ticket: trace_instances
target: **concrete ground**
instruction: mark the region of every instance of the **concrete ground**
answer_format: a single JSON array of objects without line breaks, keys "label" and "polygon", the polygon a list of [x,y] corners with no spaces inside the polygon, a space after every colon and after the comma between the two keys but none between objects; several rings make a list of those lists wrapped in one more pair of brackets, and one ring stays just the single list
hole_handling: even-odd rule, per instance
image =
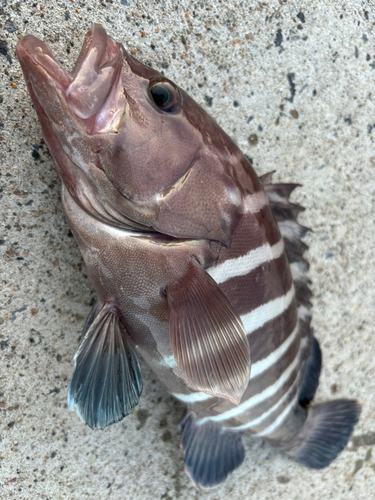
[{"label": "concrete ground", "polygon": [[[375,397],[375,275],[374,271],[375,133],[375,6],[374,0],[298,1],[227,1],[43,0],[3,1],[0,7],[0,134],[1,190],[0,417],[0,500],[131,499],[326,499],[375,499]],[[140,404],[127,419],[101,432],[88,429],[66,406],[66,394],[79,337],[94,294],[79,252],[64,219],[60,202],[60,183],[42,140],[41,130],[29,98],[15,54],[16,41],[28,32],[44,39],[67,68],[71,69],[91,22],[99,22],[141,60],[166,73],[208,110],[252,159],[259,174],[276,169],[276,180],[303,183],[292,199],[306,207],[299,221],[314,230],[307,238],[314,306],[313,324],[325,358],[316,401],[342,397],[356,398],[363,403],[362,415],[349,446],[329,468],[321,471],[309,470],[257,440],[245,436],[246,456],[244,463],[221,488],[205,492],[196,490],[184,472],[178,425],[183,406],[168,395],[143,362],[142,371],[145,384]]]}]

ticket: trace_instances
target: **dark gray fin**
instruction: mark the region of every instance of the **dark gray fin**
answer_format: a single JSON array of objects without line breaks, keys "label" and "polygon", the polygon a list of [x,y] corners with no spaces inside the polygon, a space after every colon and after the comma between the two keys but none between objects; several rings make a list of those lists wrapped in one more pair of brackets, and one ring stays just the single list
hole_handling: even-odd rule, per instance
[{"label": "dark gray fin", "polygon": [[187,263],[187,272],[177,281],[166,287],[170,315],[169,324],[171,347],[177,365],[186,381],[193,390],[200,391],[213,396],[227,399],[235,404],[239,403],[249,381],[251,364],[249,343],[246,336],[241,319],[217,284],[194,258]]},{"label": "dark gray fin", "polygon": [[188,411],[181,423],[182,430],[181,439],[181,446],[184,451],[184,463],[186,472],[195,484],[205,489],[212,488],[225,481],[229,474],[241,465],[243,461],[245,453],[243,445],[239,433],[224,429],[210,420],[200,424],[195,413]]},{"label": "dark gray fin", "polygon": [[90,312],[86,320],[82,333],[81,337],[83,339],[94,320],[97,316],[102,308],[103,304],[99,299],[96,299],[95,303],[94,303]]},{"label": "dark gray fin", "polygon": [[297,223],[297,215],[305,209],[298,205],[290,203],[289,198],[292,192],[300,184],[272,184],[272,177],[273,171],[259,178],[263,184],[266,193],[268,197],[271,209],[277,222],[282,236],[284,240],[286,254],[290,263],[296,291],[296,296],[298,303],[303,304],[307,309],[311,306],[309,301],[311,294],[308,286],[310,282],[306,275],[309,265],[303,257],[304,253],[308,247],[300,239],[310,230]]},{"label": "dark gray fin", "polygon": [[74,370],[68,393],[68,405],[71,410],[75,409],[79,417],[92,428],[104,428],[123,419],[138,404],[142,389],[142,381],[140,369],[136,353],[132,346],[128,335],[115,308],[108,304],[104,305],[94,320],[90,312],[91,323],[74,358],[75,362]]},{"label": "dark gray fin", "polygon": [[322,361],[322,357],[320,347],[318,342],[312,335],[311,342],[311,346],[310,353],[305,363],[304,369],[302,375],[300,390],[299,395],[299,401],[302,406],[307,406],[313,399],[319,383],[319,378],[321,369]]},{"label": "dark gray fin", "polygon": [[359,418],[361,407],[357,401],[351,400],[337,400],[313,406],[308,408],[307,418],[302,428],[292,440],[281,445],[275,445],[279,450],[291,456],[304,465],[312,468],[319,469],[326,467],[332,462],[345,447]]}]

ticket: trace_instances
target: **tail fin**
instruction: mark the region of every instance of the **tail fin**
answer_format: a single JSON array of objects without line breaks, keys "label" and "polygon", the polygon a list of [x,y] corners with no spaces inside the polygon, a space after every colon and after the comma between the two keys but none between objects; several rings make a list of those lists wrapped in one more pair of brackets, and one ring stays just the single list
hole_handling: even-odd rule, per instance
[{"label": "tail fin", "polygon": [[307,418],[303,426],[296,436],[290,441],[281,446],[277,446],[279,450],[291,456],[303,464],[311,468],[320,469],[328,466],[338,455],[345,447],[359,418],[361,407],[357,401],[351,400],[337,400],[309,407]]}]

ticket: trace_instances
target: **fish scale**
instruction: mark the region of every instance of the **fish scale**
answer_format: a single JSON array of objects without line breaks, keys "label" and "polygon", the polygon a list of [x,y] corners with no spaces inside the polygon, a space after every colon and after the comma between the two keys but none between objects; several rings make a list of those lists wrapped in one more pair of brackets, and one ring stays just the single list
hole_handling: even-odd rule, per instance
[{"label": "fish scale", "polygon": [[68,393],[68,404],[89,427],[103,428],[126,417],[138,403],[142,390],[142,375],[138,358],[143,357],[170,393],[187,405],[181,424],[185,469],[194,483],[208,489],[222,483],[244,461],[241,431],[256,435],[310,468],[327,467],[345,447],[361,412],[359,402],[345,399],[312,405],[321,369],[321,350],[312,332],[306,260],[302,257],[307,246],[300,240],[307,230],[296,222],[302,208],[289,202],[289,196],[297,184],[272,184],[272,172],[259,179],[251,164],[225,132],[186,92],[160,73],[133,58],[98,25],[91,26],[71,75],[57,62],[45,44],[29,34],[18,42],[16,50],[42,128],[44,137],[62,184],[62,202],[66,218],[83,256],[98,298],[87,320],[77,354]]}]

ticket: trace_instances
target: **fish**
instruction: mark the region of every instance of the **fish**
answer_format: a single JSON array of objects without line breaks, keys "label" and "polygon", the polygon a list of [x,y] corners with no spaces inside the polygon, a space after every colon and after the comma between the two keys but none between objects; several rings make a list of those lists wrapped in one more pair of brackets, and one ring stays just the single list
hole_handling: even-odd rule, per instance
[{"label": "fish", "polygon": [[361,407],[357,400],[341,399],[313,404],[322,364],[321,349],[311,327],[311,299],[303,239],[307,230],[296,219],[303,208],[289,201],[296,184],[273,184],[271,173],[258,177],[250,161],[216,122],[183,90],[158,71],[138,61],[106,33],[102,25],[94,24],[85,36],[81,51],[71,74],[61,66],[44,43],[30,34],[19,40],[16,50],[46,143],[61,182],[61,198],[67,221],[82,254],[97,297],[84,327],[68,391],[68,405],[88,427],[102,429],[125,418],[139,402],[142,391],[141,357],[173,396],[187,407],[181,422],[181,442],[185,469],[194,484],[204,489],[218,486],[242,464],[245,453],[241,433],[257,436],[307,467],[319,469],[328,466],[345,447],[359,418]]}]

